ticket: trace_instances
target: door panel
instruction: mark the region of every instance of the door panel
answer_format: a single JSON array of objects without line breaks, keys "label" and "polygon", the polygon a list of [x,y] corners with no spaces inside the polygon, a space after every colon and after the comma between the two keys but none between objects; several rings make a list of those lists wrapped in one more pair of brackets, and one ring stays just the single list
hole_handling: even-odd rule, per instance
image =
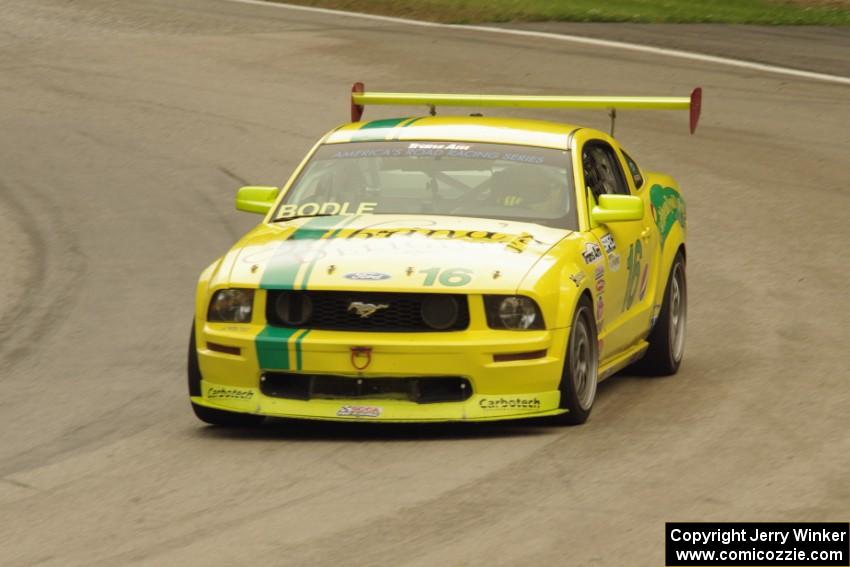
[{"label": "door panel", "polygon": [[590,221],[590,234],[601,251],[601,257],[594,260],[596,277],[594,299],[601,342],[600,357],[605,360],[627,349],[647,334],[652,307],[651,298],[652,271],[649,266],[654,263],[655,249],[658,245],[653,239],[651,209],[643,193],[635,188],[632,175],[625,176],[626,165],[614,141],[609,138],[588,138],[577,141],[576,161],[581,187],[586,187],[587,219],[600,194],[623,194],[640,195],[645,201],[645,214],[642,220],[595,225]]}]

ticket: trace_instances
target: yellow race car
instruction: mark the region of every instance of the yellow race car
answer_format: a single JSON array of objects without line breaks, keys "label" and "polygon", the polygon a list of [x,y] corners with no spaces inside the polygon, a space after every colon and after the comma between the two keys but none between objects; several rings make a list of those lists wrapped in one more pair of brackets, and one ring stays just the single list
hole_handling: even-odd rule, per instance
[{"label": "yellow race car", "polygon": [[[685,204],[676,182],[666,174],[645,172],[611,136],[595,129],[543,121],[471,116],[434,116],[435,108],[446,106],[608,109],[613,122],[616,108],[689,109],[692,133],[699,117],[701,91],[696,88],[690,97],[585,97],[366,93],[358,82],[352,90],[352,122],[330,131],[316,144],[283,187],[242,187],[236,196],[237,209],[265,215],[263,221],[200,274],[189,351],[188,380],[192,406],[197,417],[210,424],[243,426],[259,423],[267,416],[314,419],[407,422],[494,420],[556,415],[569,424],[584,423],[592,410],[598,382],[630,364],[649,374],[675,374],[683,357],[687,309]],[[364,106],[374,104],[423,105],[431,110],[428,116],[361,121]]]}]

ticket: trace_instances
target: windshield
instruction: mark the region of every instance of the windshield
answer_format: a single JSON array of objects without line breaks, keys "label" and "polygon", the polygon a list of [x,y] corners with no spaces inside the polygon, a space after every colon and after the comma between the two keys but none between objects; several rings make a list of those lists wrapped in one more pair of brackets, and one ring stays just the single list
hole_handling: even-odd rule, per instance
[{"label": "windshield", "polygon": [[497,144],[461,142],[381,141],[323,145],[318,149],[284,198],[275,215],[277,220],[295,216],[373,214],[420,214],[478,217],[532,222],[558,228],[577,229],[569,151],[564,150]]}]

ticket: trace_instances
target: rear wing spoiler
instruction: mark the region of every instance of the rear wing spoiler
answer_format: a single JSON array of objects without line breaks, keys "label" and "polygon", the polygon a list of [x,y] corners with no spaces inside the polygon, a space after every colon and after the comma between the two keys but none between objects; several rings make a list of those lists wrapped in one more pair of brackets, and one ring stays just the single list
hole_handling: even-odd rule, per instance
[{"label": "rear wing spoiler", "polygon": [[690,133],[694,134],[699,120],[701,108],[702,89],[698,87],[693,90],[689,97],[569,96],[507,95],[409,93],[364,92],[364,83],[358,82],[351,87],[351,121],[355,122],[361,119],[366,105],[423,105],[429,108],[431,115],[435,115],[437,106],[476,107],[551,108],[594,109],[606,109],[611,119],[611,135],[613,136],[617,109],[666,110],[689,110],[690,118]]}]

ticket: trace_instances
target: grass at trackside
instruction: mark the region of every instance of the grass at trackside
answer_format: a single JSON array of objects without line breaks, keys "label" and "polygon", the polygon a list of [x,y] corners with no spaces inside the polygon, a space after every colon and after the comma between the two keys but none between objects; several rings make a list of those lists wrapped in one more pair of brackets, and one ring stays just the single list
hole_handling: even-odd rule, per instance
[{"label": "grass at trackside", "polygon": [[527,21],[681,23],[717,23],[795,25],[850,25],[850,1],[846,0],[274,0],[288,3],[451,23],[474,23]]}]

